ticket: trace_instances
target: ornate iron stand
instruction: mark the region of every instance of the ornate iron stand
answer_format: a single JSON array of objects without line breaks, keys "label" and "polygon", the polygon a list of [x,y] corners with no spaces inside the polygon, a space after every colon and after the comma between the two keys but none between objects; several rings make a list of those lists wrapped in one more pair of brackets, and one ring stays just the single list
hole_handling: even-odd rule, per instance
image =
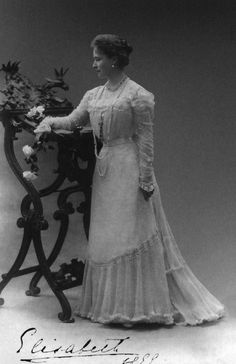
[{"label": "ornate iron stand", "polygon": [[[25,114],[24,110],[15,110],[1,113],[1,118],[5,129],[4,140],[4,148],[6,157],[10,167],[18,180],[27,192],[21,203],[21,216],[17,221],[17,226],[23,229],[23,236],[21,245],[16,258],[12,266],[8,272],[2,275],[2,280],[0,283],[0,294],[10,281],[13,278],[34,272],[35,273],[29,284],[29,288],[25,293],[30,296],[36,296],[41,292],[38,283],[43,276],[60,303],[62,310],[58,315],[59,319],[64,322],[73,322],[72,314],[70,305],[63,291],[69,288],[77,286],[82,283],[84,263],[72,258],[71,264],[62,264],[61,268],[58,273],[52,272],[50,268],[58,256],[65,240],[69,225],[69,215],[75,212],[71,202],[67,202],[68,197],[73,193],[80,191],[84,193],[85,199],[76,210],[83,215],[83,222],[86,235],[88,237],[90,213],[91,191],[92,178],[95,162],[95,157],[93,153],[93,144],[92,133],[86,133],[82,134],[80,130],[77,130],[71,134],[62,137],[53,133],[49,135],[49,139],[56,142],[58,146],[58,153],[57,158],[58,162],[57,177],[51,185],[39,191],[35,187],[32,182],[28,182],[22,175],[23,171],[18,162],[14,150],[14,140],[16,140],[16,134],[23,130],[33,133],[33,129],[21,117]],[[42,198],[56,192],[58,193],[57,203],[58,207],[53,216],[55,220],[60,220],[60,225],[58,235],[51,253],[46,257],[42,241],[41,231],[48,229],[48,222],[44,219]],[[27,255],[31,242],[33,245],[38,261],[38,265],[20,269]],[[55,109],[47,111],[52,115],[67,114],[72,109]],[[76,182],[76,185],[65,188],[59,190],[66,178],[71,182]],[[78,158],[87,161],[87,168],[80,168]],[[0,305],[4,304],[3,298],[0,298]]]}]

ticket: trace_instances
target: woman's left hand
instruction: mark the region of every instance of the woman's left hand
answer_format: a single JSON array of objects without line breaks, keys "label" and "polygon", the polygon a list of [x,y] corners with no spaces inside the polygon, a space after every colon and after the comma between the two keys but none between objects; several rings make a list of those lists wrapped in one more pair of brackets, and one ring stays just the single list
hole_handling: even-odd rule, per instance
[{"label": "woman's left hand", "polygon": [[154,191],[155,190],[149,191],[147,191],[141,188],[140,188],[145,200],[147,201],[152,195]]}]

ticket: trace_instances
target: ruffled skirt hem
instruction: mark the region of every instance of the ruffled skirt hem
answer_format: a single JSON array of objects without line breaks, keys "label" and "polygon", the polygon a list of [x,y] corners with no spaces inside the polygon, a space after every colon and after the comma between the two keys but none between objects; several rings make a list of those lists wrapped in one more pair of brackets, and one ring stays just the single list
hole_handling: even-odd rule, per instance
[{"label": "ruffled skirt hem", "polygon": [[170,261],[167,256],[165,244],[170,245],[170,242],[166,241],[158,233],[133,250],[106,263],[96,263],[90,260],[87,261],[84,275],[82,299],[81,303],[75,314],[84,318],[88,318],[92,321],[105,324],[118,323],[124,324],[129,323],[133,324],[142,323],[158,323],[162,325],[199,325],[205,322],[215,321],[225,315],[224,307],[201,283],[192,272],[181,256]]},{"label": "ruffled skirt hem", "polygon": [[133,325],[136,324],[155,324],[171,326],[171,325],[182,326],[196,326],[211,322],[217,321],[225,316],[225,311],[223,310],[217,314],[210,316],[206,319],[194,320],[196,321],[191,323],[184,321],[179,321],[178,318],[175,318],[175,315],[170,315],[162,316],[150,313],[150,315],[146,316],[131,318],[127,316],[117,314],[105,319],[102,317],[95,317],[92,312],[88,312],[88,313],[83,315],[79,310],[75,310],[74,314],[79,317],[89,319],[93,322],[98,323],[105,324],[124,324],[129,323]]}]

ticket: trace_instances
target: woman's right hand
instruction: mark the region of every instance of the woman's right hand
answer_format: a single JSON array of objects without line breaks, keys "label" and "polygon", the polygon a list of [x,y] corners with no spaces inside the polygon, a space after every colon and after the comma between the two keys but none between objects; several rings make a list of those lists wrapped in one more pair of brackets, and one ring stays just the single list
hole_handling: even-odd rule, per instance
[{"label": "woman's right hand", "polygon": [[39,139],[45,133],[50,133],[52,130],[52,119],[51,117],[47,117],[41,121],[39,125],[35,128],[34,133],[36,134],[36,138]]}]

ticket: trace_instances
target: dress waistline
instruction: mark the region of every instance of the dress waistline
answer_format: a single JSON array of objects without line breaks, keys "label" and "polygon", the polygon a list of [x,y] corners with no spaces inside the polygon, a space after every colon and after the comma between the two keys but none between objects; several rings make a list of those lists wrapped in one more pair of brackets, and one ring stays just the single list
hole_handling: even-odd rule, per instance
[{"label": "dress waistline", "polygon": [[103,142],[103,147],[110,147],[123,144],[132,143],[133,143],[133,141],[132,137],[125,138],[121,137],[122,138],[117,138],[112,140],[106,141]]},{"label": "dress waistline", "polygon": [[134,142],[131,136],[126,138],[122,137],[111,140],[102,142],[104,143],[98,155],[96,155],[97,157],[97,167],[100,177],[104,177],[106,174],[108,163],[108,162],[107,158],[109,154],[109,148],[114,146],[128,144],[133,144]]}]

